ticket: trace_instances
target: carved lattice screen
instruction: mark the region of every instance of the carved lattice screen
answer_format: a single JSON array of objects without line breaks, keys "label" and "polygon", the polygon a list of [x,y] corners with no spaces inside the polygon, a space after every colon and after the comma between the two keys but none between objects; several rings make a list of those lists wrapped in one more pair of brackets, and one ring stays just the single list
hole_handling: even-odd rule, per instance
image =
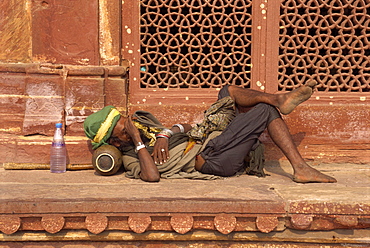
[{"label": "carved lattice screen", "polygon": [[141,72],[141,88],[165,88],[169,87],[182,88],[200,87],[204,88],[219,87],[228,83],[249,87],[250,83],[251,59],[251,1],[245,0],[210,0],[206,1],[200,0],[141,0],[141,63],[140,68]]},{"label": "carved lattice screen", "polygon": [[280,32],[279,85],[279,90],[289,90],[311,78],[315,79],[321,84],[317,90],[331,92],[370,92],[370,2],[366,0],[348,0],[344,1],[332,0],[284,0],[281,4]]},{"label": "carved lattice screen", "polygon": [[[141,48],[141,75],[140,88],[190,88],[195,87],[210,88],[229,83],[250,87],[251,83],[252,38],[252,0],[210,0],[206,1],[196,0],[141,0]],[[280,6],[280,27],[279,44],[266,44],[279,50],[278,62],[273,57],[265,63],[278,63],[278,90],[291,90],[311,78],[319,82],[318,90],[326,92],[370,92],[370,47],[369,43],[370,29],[370,2],[365,0],[349,0],[345,1],[329,0],[282,0]],[[279,11],[271,8],[267,11]]]}]

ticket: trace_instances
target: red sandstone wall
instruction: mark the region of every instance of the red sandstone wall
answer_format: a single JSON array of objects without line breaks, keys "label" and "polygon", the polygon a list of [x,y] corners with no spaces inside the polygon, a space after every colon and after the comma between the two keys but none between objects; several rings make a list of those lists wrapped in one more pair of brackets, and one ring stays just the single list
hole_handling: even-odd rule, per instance
[{"label": "red sandstone wall", "polygon": [[0,2],[0,99],[2,106],[0,124],[0,163],[32,163],[37,164],[49,162],[49,151],[55,123],[61,121],[65,124],[65,134],[70,163],[85,164],[91,161],[88,142],[83,132],[82,124],[86,116],[108,104],[115,104],[123,113],[127,109],[127,66],[121,66],[120,49],[120,1],[112,1],[84,0],[80,1],[58,0],[43,1],[39,0],[6,0]]},{"label": "red sandstone wall", "polygon": [[[51,140],[55,122],[64,121],[65,131],[70,163],[79,164],[90,163],[91,156],[87,141],[82,130],[82,123],[86,116],[108,104],[114,104],[124,113],[130,105],[129,111],[144,109],[151,111],[166,125],[182,122],[198,123],[201,119],[203,111],[213,100],[218,93],[198,93],[197,98],[192,99],[192,93],[188,96],[189,92],[176,94],[166,102],[161,93],[149,95],[145,92],[135,92],[127,98],[127,79],[126,70],[129,65],[121,66],[121,47],[125,48],[125,36],[121,38],[120,15],[120,1],[96,0],[72,1],[68,0],[35,1],[21,0],[6,0],[0,2],[0,98],[1,104],[0,135],[0,163],[48,163]],[[338,97],[327,95],[316,95],[307,103],[285,118],[292,132],[294,139],[305,158],[319,162],[342,162],[369,163],[370,111],[369,97],[365,93]],[[267,159],[280,159],[284,156],[271,142],[267,134],[261,138],[267,143]]]},{"label": "red sandstone wall", "polygon": [[107,66],[103,67],[97,66],[61,66],[56,69],[47,67],[43,67],[36,64],[8,64],[0,66],[0,86],[2,106],[0,112],[2,116],[0,120],[1,130],[0,144],[2,149],[0,149],[0,162],[12,163],[48,163],[50,146],[55,124],[59,122],[64,122],[67,147],[71,164],[90,163],[90,153],[87,139],[84,135],[82,125],[85,117],[109,104],[115,104],[124,114],[127,104],[126,91],[127,87],[125,67],[116,66]]}]

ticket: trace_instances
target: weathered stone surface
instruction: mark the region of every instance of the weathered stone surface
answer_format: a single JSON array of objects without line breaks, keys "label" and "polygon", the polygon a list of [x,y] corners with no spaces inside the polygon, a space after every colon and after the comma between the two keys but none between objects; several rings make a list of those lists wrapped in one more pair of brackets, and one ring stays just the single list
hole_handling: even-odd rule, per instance
[{"label": "weathered stone surface", "polygon": [[5,162],[16,161],[17,155],[16,150],[17,152],[17,146],[16,141],[10,139],[16,135],[9,135],[3,134],[1,138],[0,136],[0,147],[1,145],[0,154],[1,162],[3,163]]},{"label": "weathered stone surface", "polygon": [[222,214],[220,215],[215,216],[214,223],[215,226],[217,230],[223,234],[228,234],[235,230],[236,224],[236,220],[235,216],[231,215]]},{"label": "weathered stone surface", "polygon": [[190,215],[181,215],[177,214],[177,215],[172,216],[170,222],[172,227],[177,233],[184,234],[188,232],[192,229],[193,225],[193,217]]},{"label": "weathered stone surface", "polygon": [[[0,66],[0,71],[5,71],[0,76],[0,90],[4,92],[0,100],[5,107],[0,110],[4,116],[0,121],[2,132],[14,134],[32,134],[53,135],[54,121],[65,118],[67,135],[84,137],[82,126],[84,119],[91,113],[100,109],[105,105],[111,104],[116,106],[123,114],[139,109],[149,110],[168,126],[178,122],[195,124],[200,122],[203,117],[202,111],[207,108],[208,104],[197,103],[183,104],[184,100],[169,105],[155,104],[156,95],[164,92],[153,91],[137,103],[127,103],[127,83],[124,74],[127,68],[116,66],[103,67],[99,66],[72,66],[45,64],[41,65],[35,64],[8,64]],[[309,129],[303,133],[298,130],[304,127],[293,118],[286,120],[292,132],[299,149],[303,156],[308,159],[314,159],[315,163],[352,161],[356,163],[363,163],[370,162],[370,146],[366,143],[355,143],[363,141],[367,133],[363,130],[367,124],[368,107],[364,106],[350,106],[348,110],[353,114],[357,126],[355,132],[362,135],[351,134],[351,143],[345,143],[347,138],[341,140],[344,131],[323,141],[316,132]],[[286,160],[283,155],[276,146],[272,144],[267,135],[263,134],[261,138],[266,144],[266,159]],[[48,84],[60,85],[60,90],[64,89],[65,84],[66,93],[61,92],[59,96],[58,89],[54,87],[54,95],[46,93]],[[337,106],[335,111],[344,118],[337,121],[346,123],[350,120],[346,113],[341,113],[343,109]],[[74,150],[70,161],[83,161],[81,153]],[[294,111],[297,118],[304,118],[298,113],[307,111],[306,105]],[[86,142],[87,147],[82,149],[87,152],[85,156],[90,156],[90,143]],[[27,157],[24,161],[21,156],[17,156],[17,161],[24,163],[30,162]],[[316,106],[310,106],[311,111],[324,111]],[[1,158],[13,157],[17,151],[11,152]],[[94,80],[100,81],[102,85],[90,85]],[[182,113],[180,116],[172,113]],[[126,106],[131,106],[128,111]],[[14,142],[9,140],[4,143]],[[18,154],[24,154],[23,150]],[[5,147],[11,146],[7,143]],[[78,154],[76,158],[74,154]]]},{"label": "weathered stone surface", "polygon": [[344,216],[340,215],[342,216],[337,216],[335,219],[336,222],[344,226],[351,227],[357,226],[358,224],[358,217],[356,216]]},{"label": "weathered stone surface", "polygon": [[64,67],[66,72],[65,73],[69,76],[98,76],[103,77],[106,73],[107,69],[103,68],[105,67],[97,66],[85,66],[69,65],[65,65]]},{"label": "weathered stone surface", "polygon": [[154,230],[152,231],[161,230],[172,231],[173,229],[170,222],[171,218],[171,216],[161,216],[151,215],[151,223],[148,228],[148,230]]},{"label": "weathered stone surface", "polygon": [[[85,136],[83,129],[83,122],[88,115],[103,108],[107,103],[105,89],[109,94],[110,100],[118,103],[118,107],[125,115],[126,103],[126,82],[124,78],[127,71],[127,67],[117,66],[68,66],[57,64],[0,64],[0,101],[4,107],[0,110],[0,114],[5,118],[0,118],[0,131],[2,135],[0,142],[2,146],[0,153],[0,162],[11,163],[26,164],[37,163],[48,164],[51,141],[55,128],[55,123],[61,121],[66,123],[65,130],[69,164],[91,164],[91,145]],[[118,90],[109,89],[110,86]]]},{"label": "weathered stone surface", "polygon": [[237,221],[235,231],[254,231],[258,230],[257,226],[256,225],[256,218],[254,217],[237,217]]},{"label": "weathered stone surface", "polygon": [[[52,141],[52,137],[48,137],[40,135],[27,136],[27,137],[15,135],[4,135],[0,139],[0,145],[2,149],[0,149],[0,163],[12,163],[12,169],[16,169],[14,165],[18,164],[19,165],[18,169],[27,169],[27,165],[25,167],[21,164],[44,164],[38,168],[43,168],[45,164],[48,165],[50,161],[50,150]],[[80,166],[77,165],[82,165],[81,169],[86,167],[86,165],[90,165],[89,168],[92,168],[91,161],[92,156],[90,149],[91,149],[90,142],[86,137],[72,136],[65,136],[65,141],[66,143],[68,163],[76,169]]]},{"label": "weathered stone surface", "polygon": [[[93,171],[70,171],[58,175],[45,171],[8,171],[0,170],[1,193],[0,206],[2,216],[11,216],[19,221],[14,222],[18,228],[8,228],[9,235],[0,230],[0,241],[23,241],[27,240],[42,241],[68,241],[88,240],[117,242],[140,240],[162,242],[162,240],[187,242],[197,240],[218,241],[250,242],[293,242],[297,241],[311,245],[314,241],[325,243],[368,244],[370,241],[365,231],[370,228],[370,219],[366,209],[370,203],[368,197],[359,194],[367,191],[369,183],[368,167],[357,165],[346,167],[342,165],[327,165],[323,170],[330,171],[339,179],[337,184],[296,184],[286,176],[287,167],[283,166],[279,169],[266,167],[271,176],[267,178],[260,178],[243,175],[222,180],[210,181],[167,179],[154,184],[126,178],[121,174],[109,177],[96,176]],[[343,197],[342,190],[349,190],[351,197]],[[354,182],[359,170],[364,174]],[[275,207],[282,203],[282,209]]]},{"label": "weathered stone surface", "polygon": [[122,62],[121,66],[104,66],[105,69],[107,74],[112,77],[117,76],[121,77],[128,78],[128,74],[127,76],[129,70],[129,66],[128,66],[123,63]]},{"label": "weathered stone surface", "polygon": [[[370,124],[370,109],[367,102],[359,103],[358,98],[354,98],[342,99],[343,102],[348,100],[348,104],[334,104],[330,105],[329,102],[316,103],[315,99],[309,100],[309,104],[305,104],[300,106],[288,116],[283,117],[291,132],[300,152],[304,158],[312,160],[318,163],[354,163],[358,164],[365,163],[370,163],[370,152],[368,139],[369,135],[369,129],[367,128]],[[262,135],[262,142],[267,143],[266,150],[266,155],[270,160],[285,159],[284,155],[281,152],[276,146],[272,144],[270,138],[266,135]],[[322,97],[316,101],[329,101],[329,96]],[[357,102],[351,103],[351,100]]]},{"label": "weathered stone surface", "polygon": [[71,170],[73,166],[77,169],[78,165],[82,165],[82,168],[86,167],[86,165],[90,165],[89,169],[90,167],[92,170],[92,151],[91,142],[87,137],[83,136],[84,137],[78,136],[65,136],[66,145],[68,158],[68,162],[72,165]]},{"label": "weathered stone surface", "polygon": [[17,134],[22,134],[22,129],[25,111],[25,105],[27,98],[25,94],[25,75],[13,73],[9,74],[10,73],[0,73],[0,103],[2,107],[0,109],[0,114],[3,118],[0,118],[0,123],[1,131],[6,133]]},{"label": "weathered stone surface", "polygon": [[[7,96],[7,95],[12,96],[23,96],[25,92],[25,81],[26,75],[22,73],[18,74],[19,73],[9,73],[9,71],[5,72],[1,72],[0,75],[0,91],[2,95]],[[17,102],[13,102],[14,105]],[[3,107],[1,110],[4,111]],[[9,107],[11,107],[10,105],[9,103]]]},{"label": "weathered stone surface", "polygon": [[94,112],[101,109],[105,106],[104,99],[104,80],[99,77],[95,78],[77,77],[69,77],[66,83],[66,97],[65,101],[66,119],[67,131],[68,135],[77,135],[84,136],[83,126],[83,122],[85,118]]},{"label": "weathered stone surface", "polygon": [[25,230],[40,231],[44,231],[44,227],[42,225],[41,221],[42,217],[39,216],[41,215],[29,215],[26,217],[20,217],[21,221],[21,225],[20,230]]},{"label": "weathered stone surface", "polygon": [[19,217],[15,216],[7,216],[3,215],[5,216],[0,216],[0,231],[6,234],[12,234],[16,232],[19,228],[21,224],[21,221]]},{"label": "weathered stone surface", "polygon": [[313,221],[313,217],[312,215],[296,214],[291,216],[291,223],[294,228],[299,229],[306,229],[310,227]]},{"label": "weathered stone surface", "polygon": [[109,216],[108,219],[108,225],[107,229],[110,230],[124,230],[129,231],[130,229],[129,225],[128,224],[128,216]]},{"label": "weathered stone surface", "polygon": [[128,223],[131,230],[136,233],[141,233],[145,232],[151,223],[151,218],[149,215],[141,214],[132,214],[134,215],[130,215],[128,219]]},{"label": "weathered stone surface", "polygon": [[63,229],[70,230],[72,229],[77,230],[81,230],[86,229],[86,217],[84,216],[67,216],[63,218],[65,218],[65,222],[64,227]]},{"label": "weathered stone surface", "polygon": [[[73,1],[65,0],[56,0],[44,1],[38,0],[33,2],[32,9],[32,40],[33,60],[39,62],[47,62],[78,65],[98,65],[99,61],[98,26],[98,0],[92,0]],[[82,9],[85,11],[80,11]]]},{"label": "weathered stone surface", "polygon": [[65,219],[63,216],[57,215],[49,215],[51,216],[46,216],[42,217],[41,221],[42,225],[47,232],[52,233],[56,233],[63,229],[65,223]]},{"label": "weathered stone surface", "polygon": [[308,227],[307,229],[312,230],[332,230],[338,228],[340,225],[337,224],[331,216],[315,216],[311,225],[309,229]]},{"label": "weathered stone surface", "polygon": [[121,16],[117,13],[120,13],[121,9],[121,3],[117,1],[101,0],[99,3],[99,35],[100,63],[106,65],[119,65],[121,60],[120,56],[121,42],[120,35],[121,37]]},{"label": "weathered stone surface", "polygon": [[211,230],[215,230],[214,221],[214,217],[212,216],[195,216],[193,217],[194,219],[193,227],[194,229]]},{"label": "weathered stone surface", "polygon": [[0,43],[0,61],[5,62],[30,62],[31,34],[31,17],[29,9],[30,7],[30,2],[26,0],[20,0],[18,1],[0,1],[0,32],[1,36]]},{"label": "weathered stone surface", "polygon": [[33,64],[29,63],[9,63],[1,62],[0,65],[0,72],[4,72],[10,75],[13,75],[10,73],[25,73],[30,67],[34,66]]},{"label": "weathered stone surface", "polygon": [[278,218],[273,216],[258,216],[256,220],[256,223],[258,230],[262,231],[260,232],[268,233],[274,230],[278,225]]},{"label": "weathered stone surface", "polygon": [[24,121],[23,126],[23,135],[42,134],[50,136],[53,136],[55,128],[55,123],[59,122],[63,122],[64,114],[64,82],[60,76],[44,75],[46,76],[31,76],[26,78],[26,88],[25,93],[27,96]]},{"label": "weathered stone surface", "polygon": [[[349,198],[346,199],[346,202],[338,203],[340,202],[330,202],[314,203],[310,203],[306,201],[296,202],[290,204],[290,211],[293,213],[302,213],[309,214],[313,213],[328,214],[351,214],[349,215],[358,214],[370,214],[370,206],[359,203],[350,203],[351,199],[353,199],[354,195],[349,195]],[[356,191],[356,194],[362,195],[365,200],[369,199],[369,195],[363,195],[363,192]],[[329,194],[324,194],[327,195]],[[344,201],[344,197],[343,198]]]},{"label": "weathered stone surface", "polygon": [[127,89],[128,85],[127,83],[127,79],[116,78],[107,78],[105,81],[105,85],[104,92],[106,105],[112,105],[116,107],[123,114],[127,114],[127,103],[128,99],[127,94]]},{"label": "weathered stone surface", "polygon": [[50,160],[50,150],[52,142],[52,137],[48,137],[41,135],[35,135],[33,136],[29,136],[25,137],[23,136],[13,137],[16,144],[16,149],[12,153],[14,154],[13,161],[9,158],[3,162],[25,163],[33,163],[36,161],[39,163],[44,163],[49,164]]},{"label": "weathered stone surface", "polygon": [[344,247],[349,248],[364,248],[369,246],[368,237],[368,230],[349,230],[316,232],[311,232],[292,230],[287,229],[283,232],[277,232],[268,234],[256,232],[241,232],[230,235],[223,235],[216,231],[196,231],[181,235],[165,231],[165,232],[152,231],[145,234],[128,233],[125,231],[106,231],[100,235],[92,235],[87,231],[74,231],[62,232],[52,235],[36,235],[31,232],[24,232],[20,235],[2,235],[0,232],[0,238],[7,241],[0,243],[5,248],[39,248],[41,244],[49,248],[58,248],[62,245],[72,248],[99,248],[103,247],[112,248],[140,248],[144,247],[149,248],[168,248],[199,247],[226,248],[224,247],[237,248],[260,248],[264,247],[285,248],[296,248],[300,247],[319,248],[340,248]]},{"label": "weathered stone surface", "polygon": [[86,221],[86,227],[91,233],[98,234],[102,232],[107,228],[108,224],[108,219],[105,215],[99,214],[89,214],[91,215],[87,215],[86,218],[85,223]]}]

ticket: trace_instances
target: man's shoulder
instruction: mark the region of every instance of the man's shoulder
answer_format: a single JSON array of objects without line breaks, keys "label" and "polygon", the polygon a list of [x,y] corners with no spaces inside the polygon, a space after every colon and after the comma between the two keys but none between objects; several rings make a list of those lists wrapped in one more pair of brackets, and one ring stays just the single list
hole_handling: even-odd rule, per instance
[{"label": "man's shoulder", "polygon": [[163,128],[162,124],[161,123],[154,115],[147,111],[141,110],[137,110],[133,115],[133,117],[135,117],[137,121],[145,125],[147,125],[153,127],[158,127]]}]

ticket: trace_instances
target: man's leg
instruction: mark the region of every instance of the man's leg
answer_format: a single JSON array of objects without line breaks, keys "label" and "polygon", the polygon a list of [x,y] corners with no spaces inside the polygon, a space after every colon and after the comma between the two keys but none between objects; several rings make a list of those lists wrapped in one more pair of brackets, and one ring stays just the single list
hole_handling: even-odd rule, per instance
[{"label": "man's leg", "polygon": [[242,113],[236,116],[219,136],[210,140],[198,158],[198,163],[196,163],[196,169],[204,173],[222,176],[232,176],[244,167],[244,159],[261,134],[275,118],[280,118],[280,115],[276,109],[276,108],[268,104],[258,104],[246,113]]},{"label": "man's leg", "polygon": [[272,94],[266,93],[259,91],[254,90],[235,86],[229,86],[228,89],[230,95],[233,99],[238,107],[245,108],[252,107],[259,103],[265,103],[269,104],[278,108],[282,114],[286,115],[293,111],[296,106],[310,98],[317,83],[316,81],[308,81],[305,85],[298,88],[290,92],[281,94]]},{"label": "man's leg", "polygon": [[287,126],[281,118],[277,118],[270,123],[267,128],[270,136],[277,146],[279,147],[290,162],[294,170],[293,181],[301,183],[316,182],[328,183],[332,183],[336,182],[336,179],[326,175],[309,166],[303,159],[294,143]]}]

